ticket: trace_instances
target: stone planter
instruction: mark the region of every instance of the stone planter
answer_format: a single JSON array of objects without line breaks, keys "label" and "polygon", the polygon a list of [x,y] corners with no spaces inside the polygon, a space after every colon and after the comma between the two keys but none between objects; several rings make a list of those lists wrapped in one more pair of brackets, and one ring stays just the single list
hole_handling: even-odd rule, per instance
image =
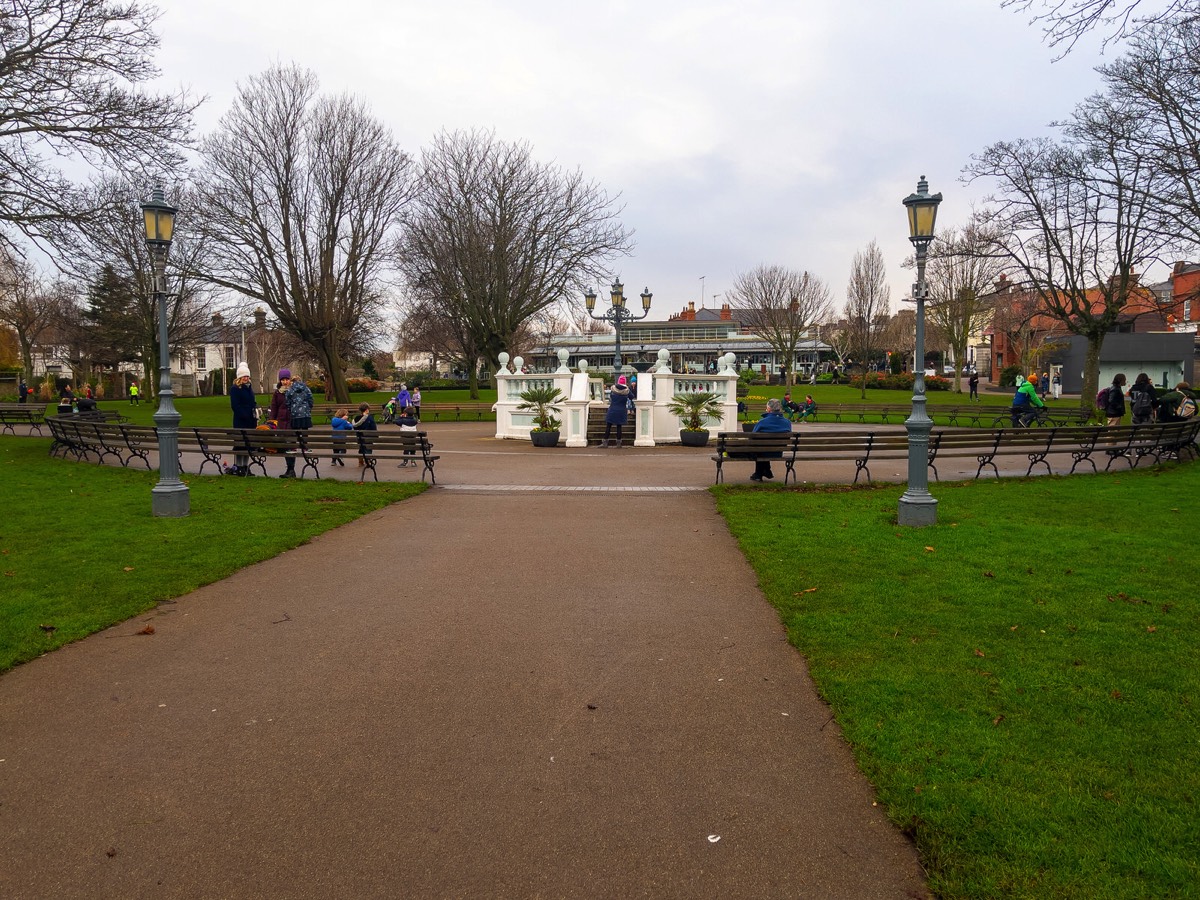
[{"label": "stone planter", "polygon": [[531,441],[534,447],[553,447],[557,446],[560,436],[560,431],[532,431],[530,434]]},{"label": "stone planter", "polygon": [[707,430],[694,431],[686,430],[680,430],[680,441],[682,446],[695,447],[702,447],[706,446],[709,440],[710,432]]}]

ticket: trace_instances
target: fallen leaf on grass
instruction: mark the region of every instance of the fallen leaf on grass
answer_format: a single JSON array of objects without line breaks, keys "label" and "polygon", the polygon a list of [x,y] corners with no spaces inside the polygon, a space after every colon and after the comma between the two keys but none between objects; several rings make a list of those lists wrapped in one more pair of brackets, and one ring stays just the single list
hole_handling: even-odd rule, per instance
[{"label": "fallen leaf on grass", "polygon": [[1122,699],[1122,693],[1118,690],[1113,690],[1110,695],[1113,699],[1118,700]]},{"label": "fallen leaf on grass", "polygon": [[15,572],[13,571],[5,571],[4,574],[7,577],[15,577]]},{"label": "fallen leaf on grass", "polygon": [[1017,630],[1019,626],[1018,625],[1014,625],[1010,627],[1010,631],[1014,631]]},{"label": "fallen leaf on grass", "polygon": [[810,587],[812,588],[804,589],[798,592],[795,592],[793,596],[800,596],[803,594],[815,592],[819,589],[816,587]]},{"label": "fallen leaf on grass", "polygon": [[931,546],[927,546],[924,548],[926,552],[935,552],[935,548]]},{"label": "fallen leaf on grass", "polygon": [[1155,633],[1157,630],[1156,626],[1150,625],[1152,626],[1147,626],[1147,632],[1151,633]]},{"label": "fallen leaf on grass", "polygon": [[974,650],[974,654],[978,657],[985,657],[985,652],[977,648]]},{"label": "fallen leaf on grass", "polygon": [[51,624],[39,624],[39,628],[45,632],[52,633],[56,630],[56,626]]},{"label": "fallen leaf on grass", "polygon": [[997,726],[1005,720],[1005,716],[1002,714],[996,717],[992,722],[993,726]]},{"label": "fallen leaf on grass", "polygon": [[134,567],[127,566],[122,569],[126,572],[130,572],[134,571]]},{"label": "fallen leaf on grass", "polygon": [[148,624],[136,633],[139,635],[151,635],[155,634],[155,628],[152,624]]},{"label": "fallen leaf on grass", "polygon": [[983,573],[984,577],[990,578],[994,578],[995,577],[993,572],[991,571],[986,571]]}]

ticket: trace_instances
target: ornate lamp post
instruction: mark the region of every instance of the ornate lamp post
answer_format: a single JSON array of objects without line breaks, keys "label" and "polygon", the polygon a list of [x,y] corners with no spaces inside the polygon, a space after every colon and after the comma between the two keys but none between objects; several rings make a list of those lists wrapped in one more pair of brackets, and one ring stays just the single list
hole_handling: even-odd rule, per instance
[{"label": "ornate lamp post", "polygon": [[584,293],[587,310],[591,318],[601,321],[607,321],[613,325],[615,333],[614,382],[620,374],[622,366],[621,341],[621,329],[624,322],[645,318],[649,311],[652,295],[647,286],[640,296],[642,301],[643,313],[639,316],[632,313],[625,307],[626,300],[619,277],[611,286],[611,309],[599,315],[594,313],[596,294],[592,289]]},{"label": "ornate lamp post", "polygon": [[926,396],[924,376],[924,343],[926,290],[925,269],[928,246],[933,239],[937,208],[942,200],[941,193],[930,195],[925,177],[921,175],[916,192],[902,200],[908,213],[911,240],[915,248],[917,267],[917,281],[913,288],[916,310],[914,390],[912,413],[905,423],[908,436],[908,488],[899,501],[898,520],[900,525],[921,526],[936,524],[936,500],[928,492],[928,449],[932,423],[926,412]]},{"label": "ornate lamp post", "polygon": [[165,299],[165,266],[173,236],[174,219],[177,210],[166,202],[162,187],[154,187],[150,200],[140,204],[144,216],[145,236],[153,271],[153,290],[159,317],[160,368],[159,404],[153,418],[157,427],[159,451],[159,482],[152,490],[152,510],[155,517],[186,517],[190,511],[189,488],[179,479],[178,442],[178,427],[181,417],[173,403],[174,396],[171,383],[168,332],[168,317]]}]

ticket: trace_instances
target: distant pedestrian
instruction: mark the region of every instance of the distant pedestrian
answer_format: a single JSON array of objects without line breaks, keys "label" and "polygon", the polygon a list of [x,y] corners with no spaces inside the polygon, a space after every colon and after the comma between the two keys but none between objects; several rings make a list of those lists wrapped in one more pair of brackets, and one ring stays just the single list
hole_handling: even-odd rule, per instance
[{"label": "distant pedestrian", "polygon": [[977,371],[972,370],[968,379],[969,391],[969,399],[977,401],[979,400],[978,390],[979,378]]},{"label": "distant pedestrian", "polygon": [[130,405],[140,405],[140,398],[138,383],[134,382],[129,385],[129,395]]},{"label": "distant pedestrian", "polygon": [[400,388],[395,397],[395,407],[397,411],[403,410],[412,404],[411,395],[405,383],[401,383]]},{"label": "distant pedestrian", "polygon": [[1119,373],[1114,376],[1112,384],[1102,392],[1102,403],[1101,408],[1106,418],[1108,427],[1115,427],[1120,425],[1126,411],[1125,404],[1124,386],[1127,380],[1124,373]]},{"label": "distant pedestrian", "polygon": [[[253,429],[257,427],[257,400],[251,383],[249,367],[243,362],[237,368],[235,380],[229,387],[230,406],[233,412],[232,425],[234,429]],[[250,460],[248,454],[235,454],[235,464],[230,473],[242,477],[252,475],[249,465]]]},{"label": "distant pedestrian", "polygon": [[1155,409],[1158,405],[1157,393],[1147,373],[1143,372],[1138,374],[1130,390],[1129,397],[1132,424],[1137,425],[1150,423],[1153,419]]},{"label": "distant pedestrian", "polygon": [[1038,383],[1038,389],[1042,400],[1045,401],[1049,395],[1050,387],[1050,382],[1049,373],[1043,371]]},{"label": "distant pedestrian", "polygon": [[[622,445],[622,430],[628,419],[628,403],[630,395],[626,376],[621,375],[610,391],[609,406],[605,419],[606,425],[604,438],[600,446],[605,447],[613,446],[619,449]],[[616,439],[615,444],[610,442],[610,436],[614,425],[616,429]]]},{"label": "distant pedestrian", "polygon": [[337,409],[331,420],[331,426],[335,434],[332,465],[344,467],[345,463],[340,457],[346,453],[345,440],[346,436],[338,433],[353,430],[353,423],[349,420],[347,408],[342,407]]},{"label": "distant pedestrian", "polygon": [[413,416],[419,423],[420,419],[421,401],[422,403],[421,393],[419,385],[415,385],[410,395],[411,407],[413,412]]},{"label": "distant pedestrian", "polygon": [[[416,417],[416,412],[414,407],[410,407],[402,411],[396,422],[401,432],[415,433],[418,429],[419,420]],[[398,464],[398,467],[408,467],[410,463],[415,465],[415,461],[410,461],[407,457],[411,456],[415,454],[415,446],[405,448],[404,453],[405,459]]]},{"label": "distant pedestrian", "polygon": [[23,404],[27,402],[28,395],[29,391],[25,380],[22,376],[19,381],[18,392],[18,402]]},{"label": "distant pedestrian", "polygon": [[[355,431],[377,431],[377,425],[368,403],[364,402],[359,404],[359,417],[354,420],[353,427]],[[366,457],[370,455],[369,443],[364,447],[364,441],[360,440],[359,468],[367,465]]]},{"label": "distant pedestrian", "polygon": [[1062,382],[1060,372],[1056,371],[1051,379],[1051,387],[1053,399],[1061,399],[1062,391]]}]

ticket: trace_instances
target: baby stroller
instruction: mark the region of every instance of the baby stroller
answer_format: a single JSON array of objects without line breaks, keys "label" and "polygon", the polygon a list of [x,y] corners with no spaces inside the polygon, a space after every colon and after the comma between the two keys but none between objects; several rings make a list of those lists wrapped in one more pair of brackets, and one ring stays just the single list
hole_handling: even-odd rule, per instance
[{"label": "baby stroller", "polygon": [[387,402],[383,404],[383,420],[385,424],[393,424],[397,416],[396,398],[392,397]]}]

